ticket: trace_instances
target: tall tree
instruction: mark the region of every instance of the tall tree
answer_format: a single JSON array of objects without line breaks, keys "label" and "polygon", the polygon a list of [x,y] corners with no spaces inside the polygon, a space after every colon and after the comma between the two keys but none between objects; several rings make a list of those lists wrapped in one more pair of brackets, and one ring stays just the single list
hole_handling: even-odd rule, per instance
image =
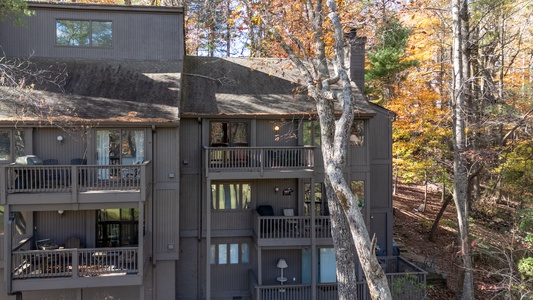
[{"label": "tall tree", "polygon": [[[342,209],[333,209],[330,213],[334,231],[351,232],[351,240],[338,240],[338,235],[333,235],[336,252],[342,251],[344,243],[353,242],[367,280],[371,297],[375,299],[392,299],[387,279],[375,255],[375,251],[357,202],[343,173],[346,160],[351,125],[354,117],[354,98],[352,94],[356,87],[352,84],[345,68],[344,33],[336,2],[332,0],[323,1],[273,1],[262,7],[258,12],[264,25],[274,37],[298,70],[301,77],[300,81],[307,89],[308,94],[315,102],[320,123],[321,143],[325,169],[325,181],[328,195],[335,195],[327,200],[331,208],[338,204]],[[356,292],[356,281],[340,281],[339,299],[354,299]],[[338,268],[338,278],[350,277],[352,271]],[[339,119],[335,115],[335,104],[343,109]],[[341,9],[345,7],[351,3],[341,2]],[[348,228],[334,228],[346,223]]]},{"label": "tall tree", "polygon": [[459,235],[459,244],[460,248],[459,255],[461,259],[462,275],[462,287],[459,291],[459,299],[474,299],[473,269],[472,265],[471,250],[469,242],[469,222],[468,218],[469,210],[467,195],[468,181],[468,166],[466,158],[467,144],[465,127],[466,111],[467,109],[466,98],[469,94],[468,86],[466,74],[469,72],[464,69],[469,67],[465,63],[465,51],[468,41],[464,29],[468,12],[468,5],[466,1],[462,0],[452,0],[451,4],[453,40],[452,49],[453,78],[452,97],[453,140],[454,176],[454,199],[457,212]]}]

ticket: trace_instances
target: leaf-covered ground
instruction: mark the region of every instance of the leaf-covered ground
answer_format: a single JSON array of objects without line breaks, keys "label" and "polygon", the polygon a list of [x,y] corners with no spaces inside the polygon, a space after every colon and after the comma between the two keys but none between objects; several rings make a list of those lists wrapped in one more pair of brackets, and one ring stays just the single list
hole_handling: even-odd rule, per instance
[{"label": "leaf-covered ground", "polygon": [[[394,216],[394,236],[400,247],[402,256],[430,272],[442,275],[446,283],[440,284],[441,280],[430,284],[428,291],[428,299],[455,299],[461,272],[458,266],[458,253],[456,212],[452,201],[446,210],[440,222],[434,241],[429,241],[428,236],[433,222],[441,206],[441,197],[436,188],[429,188],[427,202],[425,210],[421,212],[424,196],[424,186],[399,185],[393,198]],[[490,268],[496,261],[484,254],[483,247],[492,249],[494,245],[501,245],[512,238],[509,237],[512,216],[511,212],[504,212],[495,217],[475,216],[470,219],[471,225],[470,229],[474,247],[474,256],[476,299],[500,299],[502,290],[498,279],[494,276],[488,276],[485,270]]]}]

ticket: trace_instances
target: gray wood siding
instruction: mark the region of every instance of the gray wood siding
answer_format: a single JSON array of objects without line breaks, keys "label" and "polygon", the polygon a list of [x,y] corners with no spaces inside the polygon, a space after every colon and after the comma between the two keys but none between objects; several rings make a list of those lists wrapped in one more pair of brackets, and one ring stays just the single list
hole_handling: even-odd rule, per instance
[{"label": "gray wood siding", "polygon": [[[180,123],[180,140],[182,141],[180,144],[180,158],[182,166],[182,173],[186,173],[199,172],[204,158],[204,151],[200,147],[200,138],[201,126],[197,119],[182,119]],[[187,163],[183,162],[186,161]]]},{"label": "gray wood siding", "polygon": [[[35,128],[33,136],[33,146],[34,150],[33,153],[42,160],[49,159],[58,159],[59,164],[68,165],[70,164],[71,159],[78,158],[89,158],[86,153],[87,145],[86,135],[82,132],[69,132],[56,128]],[[58,135],[63,136],[63,140],[60,144],[57,140]]]},{"label": "gray wood siding", "polygon": [[[280,276],[280,269],[276,267],[279,259],[284,258],[288,266],[284,271],[284,277],[288,278],[287,284],[297,284],[301,283],[302,271],[302,266],[301,249],[279,249],[275,250],[262,250],[262,271],[263,285],[279,285],[279,283],[276,279]],[[296,282],[292,280],[296,278]]]},{"label": "gray wood siding", "polygon": [[[295,179],[280,179],[278,180],[260,180],[255,183],[255,190],[254,194],[256,197],[255,206],[251,206],[254,210],[258,205],[270,205],[273,207],[275,215],[282,216],[284,208],[293,208],[296,215],[304,214],[298,211],[298,201],[299,197],[298,188],[298,181]],[[293,192],[291,196],[283,196],[282,191],[287,188],[291,188]],[[279,188],[279,192],[275,192],[275,187]]]},{"label": "gray wood siding", "polygon": [[[176,10],[169,9],[166,13],[160,12],[156,13],[145,10],[128,10],[107,11],[105,7],[100,10],[94,10],[84,9],[72,10],[31,7],[37,13],[33,16],[28,18],[27,26],[13,26],[11,22],[0,23],[0,43],[7,56],[18,57],[28,57],[32,55],[38,57],[51,57],[95,59],[137,59],[158,60],[162,59],[183,60],[183,14]],[[82,47],[67,47],[55,45],[56,26],[56,19],[97,20],[113,22],[113,37],[112,48]]]},{"label": "gray wood siding", "polygon": [[371,209],[378,208],[391,208],[392,203],[391,200],[391,191],[392,185],[390,173],[391,172],[389,163],[382,165],[372,165],[370,169],[370,190],[371,200],[370,207]]},{"label": "gray wood siding", "polygon": [[68,238],[76,235],[86,247],[95,247],[95,227],[96,211],[65,211],[62,216],[56,211],[34,212],[34,226],[35,226],[38,240],[43,239],[51,239],[52,242],[58,245],[63,245]]},{"label": "gray wood siding", "polygon": [[155,150],[154,153],[154,180],[155,190],[153,199],[154,223],[153,233],[154,235],[154,258],[160,260],[177,259],[179,255],[179,187],[180,181],[179,158],[179,143],[177,133],[177,128],[156,128],[156,132],[153,140]]},{"label": "gray wood siding", "polygon": [[[298,146],[298,140],[297,136],[291,136],[290,132],[298,133],[294,130],[298,130],[298,120],[295,120],[294,124],[290,121],[282,121],[279,119],[274,120],[257,120],[256,125],[256,136],[255,138],[257,146]],[[274,131],[274,126],[276,125],[281,126],[277,137]]]},{"label": "gray wood siding", "polygon": [[248,229],[252,228],[252,214],[251,210],[235,210],[215,211],[213,210],[211,214],[211,224],[213,231],[222,230],[237,230]]},{"label": "gray wood siding", "polygon": [[180,230],[184,231],[187,230],[197,230],[198,228],[199,213],[200,205],[202,200],[199,195],[199,190],[201,181],[197,175],[181,175],[181,181],[183,186],[180,190]]},{"label": "gray wood siding", "polygon": [[377,243],[376,245],[380,248],[380,252],[390,255],[393,253],[387,253],[389,248],[389,237],[392,241],[392,233],[389,234],[388,230],[390,226],[389,227],[389,223],[393,220],[388,218],[389,214],[385,212],[372,212],[370,218],[370,224],[369,235],[371,236],[375,235],[377,239]]},{"label": "gray wood siding", "polygon": [[391,136],[392,132],[391,121],[389,117],[383,113],[378,112],[375,117],[369,120],[369,130],[368,139],[371,159],[391,159],[392,150],[392,141]]},{"label": "gray wood siding", "polygon": [[203,261],[203,257],[205,257],[205,249],[200,247],[200,244],[196,238],[181,238],[181,258],[177,262],[177,276],[176,285],[177,299],[199,299],[198,294],[198,286],[199,282],[205,282],[205,280],[198,277],[199,272],[199,268],[205,268],[204,264],[198,266],[199,260]]},{"label": "gray wood siding", "polygon": [[368,147],[366,142],[365,146],[357,147],[350,147],[349,154],[351,155],[349,156],[350,160],[349,164],[352,166],[364,166],[368,164]]},{"label": "gray wood siding", "polygon": [[[167,260],[168,259],[177,259],[179,252],[179,204],[178,197],[175,191],[171,190],[157,190],[154,199],[154,227],[153,231],[154,237],[154,251],[155,259]],[[174,249],[168,249],[172,245]]]}]

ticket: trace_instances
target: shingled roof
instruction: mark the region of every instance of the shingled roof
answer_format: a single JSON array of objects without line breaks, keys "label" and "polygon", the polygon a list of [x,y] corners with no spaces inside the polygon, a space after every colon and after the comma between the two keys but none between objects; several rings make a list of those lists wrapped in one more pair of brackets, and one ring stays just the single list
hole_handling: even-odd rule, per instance
[{"label": "shingled roof", "polygon": [[[183,79],[183,93],[181,111],[181,116],[222,115],[278,115],[301,114],[316,114],[316,107],[314,101],[308,97],[305,87],[299,84],[299,77],[291,62],[286,59],[230,58],[185,57]],[[374,115],[374,111],[364,97],[354,85],[354,96],[356,100],[356,112],[360,115]]]},{"label": "shingled roof", "polygon": [[4,87],[0,88],[0,121],[26,120],[31,121],[42,121],[42,119],[60,119],[69,118],[73,121],[124,122],[151,122],[162,123],[177,122],[179,118],[179,110],[182,61],[146,61],[76,60],[44,59],[33,59],[33,68],[59,71],[64,73],[64,83],[60,86],[35,82],[34,88],[29,91]]}]

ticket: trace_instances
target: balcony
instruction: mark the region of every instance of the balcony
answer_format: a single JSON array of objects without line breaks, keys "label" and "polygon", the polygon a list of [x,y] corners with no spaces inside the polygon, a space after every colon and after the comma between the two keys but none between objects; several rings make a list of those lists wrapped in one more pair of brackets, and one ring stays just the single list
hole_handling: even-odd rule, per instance
[{"label": "balcony", "polygon": [[[258,284],[258,280],[254,273],[250,269],[249,274],[250,293],[253,299],[262,300],[262,299],[285,300],[305,300],[309,299],[324,300],[337,300],[337,283],[317,283],[316,285],[308,284],[286,284],[282,285],[278,284],[264,285]],[[389,267],[394,266],[394,271],[386,272],[386,276],[394,299],[403,300],[421,300],[426,298],[426,272],[400,257],[379,257],[380,262]],[[366,281],[357,282],[357,299],[362,300],[371,300]]]},{"label": "balcony", "polygon": [[331,245],[332,243],[330,218],[327,216],[316,216],[313,223],[311,216],[296,216],[292,217],[278,216],[260,216],[258,212],[254,210],[253,225],[254,237],[258,246],[272,246],[299,245],[303,246],[307,245],[311,245],[311,240],[313,237],[318,245],[322,244]]},{"label": "balcony", "polygon": [[294,173],[301,172],[308,172],[313,170],[315,166],[315,147],[307,146],[302,147],[205,147],[206,172],[207,176],[215,177],[221,173],[244,172],[249,176],[268,177],[270,173],[273,178],[279,178],[279,174],[285,172],[290,172]]},{"label": "balcony", "polygon": [[11,269],[13,290],[20,291],[35,290],[61,287],[56,284],[64,285],[69,288],[92,286],[141,285],[142,277],[139,272],[138,247],[123,247],[121,248],[66,249],[42,250],[19,250],[12,253]]},{"label": "balcony", "polygon": [[149,193],[149,185],[151,181],[151,161],[133,165],[32,165],[24,166],[12,165],[0,168],[0,187],[6,192],[0,194],[0,204],[54,204],[69,203],[102,202],[102,194],[106,194],[115,202],[132,202],[145,201]]}]

